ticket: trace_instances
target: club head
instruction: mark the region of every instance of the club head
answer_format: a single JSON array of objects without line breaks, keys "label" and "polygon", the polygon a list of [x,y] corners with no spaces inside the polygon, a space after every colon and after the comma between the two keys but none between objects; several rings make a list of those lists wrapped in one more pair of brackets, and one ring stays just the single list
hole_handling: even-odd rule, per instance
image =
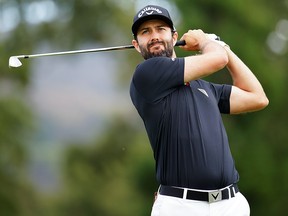
[{"label": "club head", "polygon": [[22,64],[17,56],[11,56],[9,59],[9,67],[15,67],[13,68],[20,67]]}]

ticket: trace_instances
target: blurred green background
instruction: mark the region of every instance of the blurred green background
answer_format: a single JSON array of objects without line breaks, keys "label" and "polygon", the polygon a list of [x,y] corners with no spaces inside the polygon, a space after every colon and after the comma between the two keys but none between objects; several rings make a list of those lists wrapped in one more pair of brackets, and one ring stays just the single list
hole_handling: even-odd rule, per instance
[{"label": "blurred green background", "polygon": [[[202,29],[206,32],[218,34],[253,71],[262,83],[270,102],[267,108],[259,112],[233,116],[223,116],[230,140],[232,150],[240,176],[240,189],[247,198],[251,207],[251,215],[287,215],[288,171],[287,94],[285,87],[287,85],[288,1],[250,0],[161,0],[155,1],[123,0],[0,0],[0,198],[0,216],[88,216],[92,215],[111,216],[149,216],[154,192],[157,188],[154,175],[154,163],[151,150],[142,122],[131,103],[129,95],[129,83],[134,69],[142,60],[141,56],[134,50],[52,57],[22,60],[23,66],[16,69],[8,68],[8,60],[11,55],[30,54],[131,44],[132,38],[130,29],[134,13],[147,4],[156,4],[168,8],[170,12],[180,36],[190,29]],[[220,83],[231,83],[229,74],[224,70],[207,78],[207,80]],[[190,55],[176,48],[179,56]]]}]

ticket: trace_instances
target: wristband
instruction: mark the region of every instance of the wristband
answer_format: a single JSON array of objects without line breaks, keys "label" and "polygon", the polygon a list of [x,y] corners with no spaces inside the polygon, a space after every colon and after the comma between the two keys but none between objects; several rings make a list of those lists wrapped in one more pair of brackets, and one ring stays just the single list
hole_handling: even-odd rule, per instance
[{"label": "wristband", "polygon": [[213,40],[220,41],[220,37],[215,34],[206,34],[207,37],[211,40]]},{"label": "wristband", "polygon": [[230,46],[228,45],[224,42],[223,41],[219,41],[215,40],[215,42],[219,44],[223,47],[227,46],[228,47]]},{"label": "wristband", "polygon": [[220,37],[215,34],[206,34],[207,37],[211,40],[216,42],[222,46],[223,47],[228,46],[229,48],[229,45],[228,45],[223,41],[220,40]]}]

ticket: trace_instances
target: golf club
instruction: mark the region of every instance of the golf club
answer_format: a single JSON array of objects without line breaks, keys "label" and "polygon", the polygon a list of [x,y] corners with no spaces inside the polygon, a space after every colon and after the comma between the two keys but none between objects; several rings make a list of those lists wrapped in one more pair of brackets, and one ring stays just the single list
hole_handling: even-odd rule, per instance
[{"label": "golf club", "polygon": [[[9,67],[14,67],[12,68],[20,67],[22,64],[20,60],[18,59],[23,59],[39,57],[48,56],[64,55],[73,54],[87,53],[92,52],[101,52],[105,51],[122,50],[134,48],[134,46],[132,45],[122,45],[124,46],[119,46],[103,48],[89,49],[83,50],[67,51],[59,52],[47,53],[39,54],[25,55],[11,56],[9,59]],[[178,42],[174,45],[177,46],[181,46],[185,45],[185,41],[176,41]]]}]

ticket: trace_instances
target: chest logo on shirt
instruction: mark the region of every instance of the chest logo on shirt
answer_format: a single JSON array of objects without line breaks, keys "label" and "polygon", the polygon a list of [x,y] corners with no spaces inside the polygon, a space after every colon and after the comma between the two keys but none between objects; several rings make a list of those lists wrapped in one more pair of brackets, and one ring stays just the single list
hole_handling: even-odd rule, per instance
[{"label": "chest logo on shirt", "polygon": [[203,89],[199,88],[197,89],[206,96],[209,97],[208,93]]}]

